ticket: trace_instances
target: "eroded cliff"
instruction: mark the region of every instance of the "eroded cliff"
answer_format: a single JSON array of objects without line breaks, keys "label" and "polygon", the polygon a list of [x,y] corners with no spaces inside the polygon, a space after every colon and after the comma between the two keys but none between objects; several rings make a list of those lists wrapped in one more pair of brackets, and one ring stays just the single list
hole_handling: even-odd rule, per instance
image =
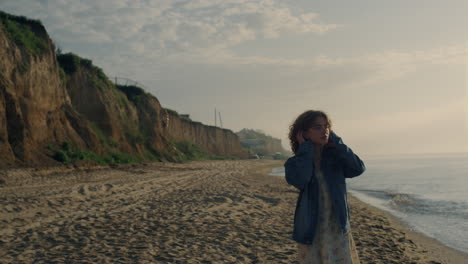
[{"label": "eroded cliff", "polygon": [[131,155],[137,160],[163,160],[176,161],[186,159],[190,156],[188,152],[195,149],[207,157],[219,156],[246,157],[248,153],[241,147],[238,136],[230,130],[209,126],[182,118],[175,112],[164,109],[157,98],[137,87],[121,86],[117,87],[89,60],[81,58],[73,54],[55,54],[55,48],[41,22],[0,12],[0,167],[11,166],[32,166],[57,164],[72,155],[82,159],[99,156],[111,161],[123,155]]},{"label": "eroded cliff", "polygon": [[61,84],[52,41],[47,36],[47,32],[40,22],[12,16],[1,13],[0,18],[0,138],[0,166],[51,163],[50,154],[44,147],[50,142],[57,142],[70,141],[81,147],[98,147],[99,143],[95,135],[87,124],[71,106],[69,96]]}]

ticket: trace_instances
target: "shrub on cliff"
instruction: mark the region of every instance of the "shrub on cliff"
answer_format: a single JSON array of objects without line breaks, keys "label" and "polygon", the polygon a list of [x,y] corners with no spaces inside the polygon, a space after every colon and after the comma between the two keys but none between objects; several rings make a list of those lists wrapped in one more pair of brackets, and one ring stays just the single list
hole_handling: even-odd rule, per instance
[{"label": "shrub on cliff", "polygon": [[164,108],[165,111],[174,115],[179,116],[178,112],[174,110],[168,108]]},{"label": "shrub on cliff", "polygon": [[57,60],[61,68],[68,74],[72,74],[78,70],[78,66],[80,62],[80,58],[74,54],[72,53],[67,53],[65,54],[61,54],[57,55]]},{"label": "shrub on cliff", "polygon": [[137,86],[131,85],[116,85],[116,89],[117,88],[125,94],[129,100],[133,102],[134,104],[138,104],[139,100],[140,100],[141,96],[146,96],[147,94],[143,89]]},{"label": "shrub on cliff", "polygon": [[99,79],[107,82],[109,81],[107,77],[104,73],[102,69],[98,67],[93,65],[92,61],[88,59],[79,57],[79,56],[73,53],[69,52],[64,54],[57,54],[57,60],[60,67],[64,70],[66,74],[70,75],[74,73],[81,67],[89,71],[95,75]]}]

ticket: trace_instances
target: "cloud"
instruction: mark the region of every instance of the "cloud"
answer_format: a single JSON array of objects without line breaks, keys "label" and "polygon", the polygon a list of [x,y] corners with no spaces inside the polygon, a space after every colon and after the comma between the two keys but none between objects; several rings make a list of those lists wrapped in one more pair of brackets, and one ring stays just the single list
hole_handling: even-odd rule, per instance
[{"label": "cloud", "polygon": [[50,0],[33,1],[23,0],[2,0],[2,7],[5,11],[40,19],[44,22],[53,39],[60,44],[62,50],[73,49],[82,56],[93,58],[101,66],[115,73],[129,71],[142,65],[158,68],[168,65],[200,64],[217,65],[224,67],[282,67],[285,72],[290,71],[326,73],[341,73],[343,77],[341,83],[349,88],[377,83],[402,77],[424,66],[461,63],[466,50],[465,46],[456,45],[421,51],[401,51],[393,50],[364,55],[336,57],[324,54],[311,55],[306,53],[303,57],[289,58],[258,56],[240,56],[232,48],[239,44],[260,39],[275,39],[288,37],[292,34],[323,34],[340,28],[345,25],[323,22],[318,13],[306,11],[298,7],[286,6],[283,1],[265,0],[186,0],[182,1],[166,0],[153,1],[143,0],[120,0],[80,1]]},{"label": "cloud", "polygon": [[425,50],[409,51],[397,51],[393,50],[351,58],[340,58],[341,65],[353,66],[360,67],[364,70],[371,72],[367,77],[348,86],[348,88],[360,87],[397,79],[414,72],[423,70],[427,67],[433,66],[460,65],[466,64],[465,57],[468,53],[467,49],[464,45],[454,44],[455,45],[444,46]]},{"label": "cloud", "polygon": [[[117,0],[83,1],[45,0],[32,4],[27,0],[5,1],[4,6],[5,10],[41,19],[54,37],[63,42],[73,42],[92,43],[105,45],[110,44],[119,48],[120,52],[135,53],[152,57],[176,56],[186,54],[198,54],[202,56],[210,53],[214,50],[218,54],[228,53],[229,48],[245,41],[261,38],[267,38],[274,39],[286,34],[321,34],[336,29],[339,25],[320,22],[318,14],[307,12],[301,10],[293,11],[288,7],[282,6],[280,1],[267,0],[263,1],[252,0],[196,1],[173,1]],[[136,45],[132,42],[144,43],[144,45]]]}]

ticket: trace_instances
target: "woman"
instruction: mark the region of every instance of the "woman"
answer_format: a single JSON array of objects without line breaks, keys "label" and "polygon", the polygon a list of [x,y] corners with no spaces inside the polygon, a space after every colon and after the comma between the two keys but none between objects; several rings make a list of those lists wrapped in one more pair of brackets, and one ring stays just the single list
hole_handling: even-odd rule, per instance
[{"label": "woman", "polygon": [[285,174],[287,183],[295,187],[300,191],[296,206],[294,218],[294,228],[292,237],[298,244],[298,258],[300,263],[327,264],[335,263],[354,264],[360,263],[350,229],[348,204],[345,178],[351,178],[361,175],[365,170],[365,166],[362,160],[348,147],[343,143],[342,139],[331,130],[331,122],[326,113],[322,111],[309,110],[299,115],[290,127],[289,138],[292,149],[295,155],[285,162]]}]

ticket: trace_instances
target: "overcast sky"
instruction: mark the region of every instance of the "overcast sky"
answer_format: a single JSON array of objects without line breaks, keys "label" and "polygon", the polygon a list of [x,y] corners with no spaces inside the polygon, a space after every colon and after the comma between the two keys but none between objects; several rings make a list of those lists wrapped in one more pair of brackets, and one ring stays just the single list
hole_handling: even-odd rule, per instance
[{"label": "overcast sky", "polygon": [[350,148],[363,157],[383,154],[461,152],[468,152],[468,109],[467,105],[468,45],[468,1],[464,0],[403,0],[316,1],[304,0],[259,1],[239,0],[169,1],[149,0],[35,0],[0,0],[0,10],[41,20],[56,44],[65,52],[73,52],[90,59],[110,77],[126,77],[142,83],[166,107],[191,116],[193,120],[213,125],[215,106],[221,113],[223,126],[236,132],[243,128],[261,129],[268,134],[281,139],[285,148],[290,148],[287,138],[288,128],[297,115],[308,109],[322,110],[329,114],[336,132]]}]

